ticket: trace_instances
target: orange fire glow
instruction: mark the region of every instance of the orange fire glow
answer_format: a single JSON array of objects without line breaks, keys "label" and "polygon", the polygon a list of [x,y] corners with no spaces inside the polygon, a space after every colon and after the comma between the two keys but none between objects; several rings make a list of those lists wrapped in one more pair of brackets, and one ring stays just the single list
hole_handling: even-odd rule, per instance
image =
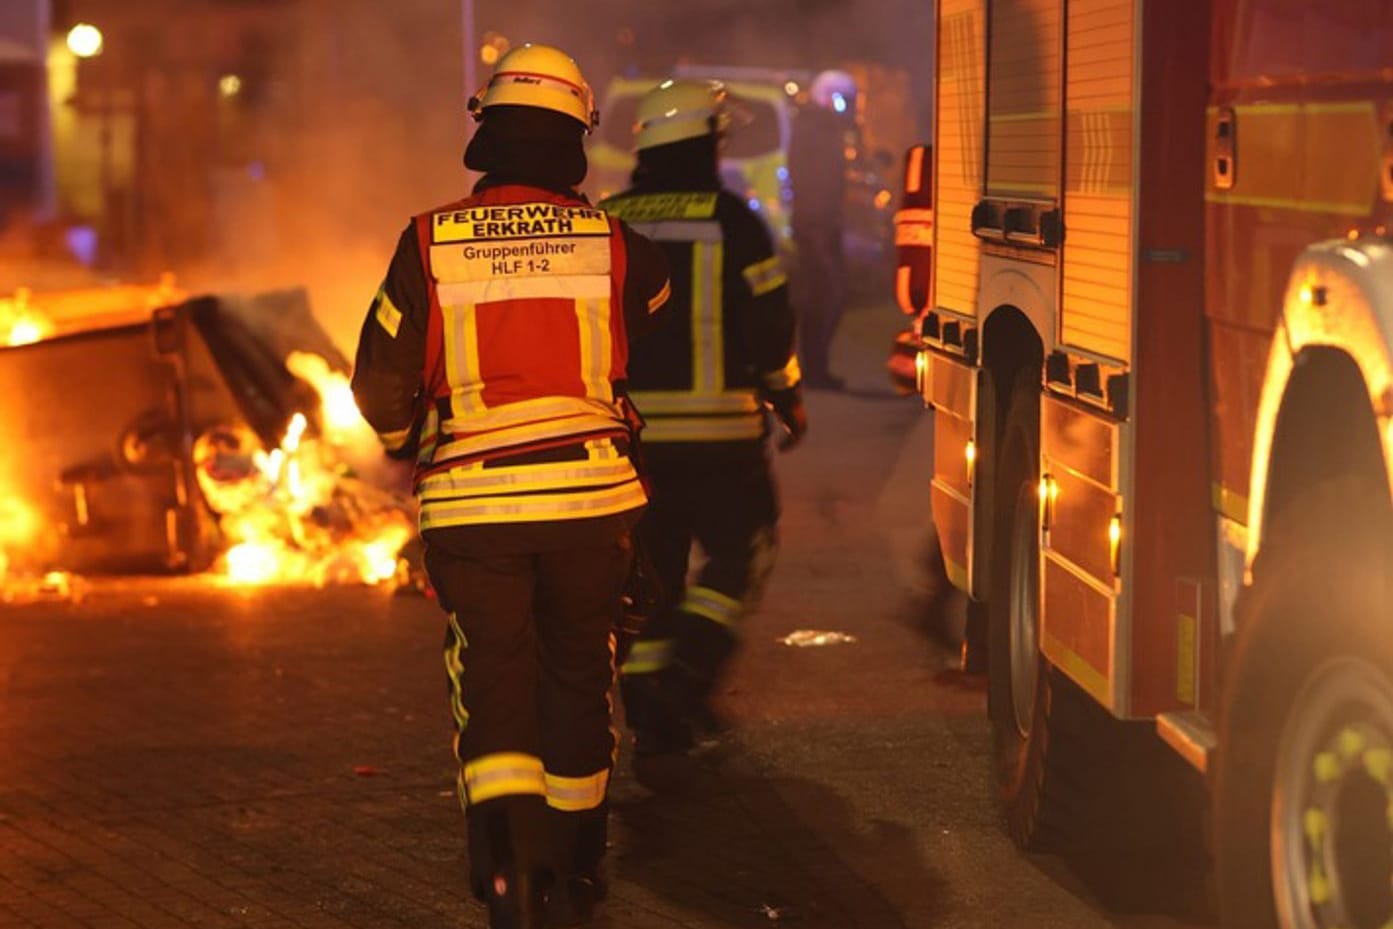
[{"label": "orange fire glow", "polygon": [[173,305],[186,298],[187,294],[177,286],[173,275],[165,272],[156,284],[146,285],[126,284],[47,291],[36,294],[25,288],[19,288],[10,296],[0,296],[0,347],[29,344],[58,335],[103,326],[145,321],[151,312],[161,307]]},{"label": "orange fire glow", "polygon": [[13,494],[0,493],[0,583],[4,582],[8,576],[15,553],[32,544],[37,535],[38,525],[38,517],[30,506]]},{"label": "orange fire glow", "polygon": [[43,526],[38,512],[6,487],[0,480],[0,603],[27,603],[52,600],[81,600],[86,588],[81,580],[65,572],[52,571],[43,574],[39,568],[42,558],[34,553],[43,550]]}]

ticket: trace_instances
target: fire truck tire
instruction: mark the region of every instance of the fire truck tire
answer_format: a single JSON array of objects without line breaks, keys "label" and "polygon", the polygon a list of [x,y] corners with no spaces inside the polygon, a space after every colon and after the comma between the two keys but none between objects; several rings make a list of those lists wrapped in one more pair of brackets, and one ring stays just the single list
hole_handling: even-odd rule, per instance
[{"label": "fire truck tire", "polygon": [[1010,836],[1022,848],[1034,850],[1066,848],[1084,826],[1084,813],[1088,808],[1088,772],[1093,768],[1100,711],[1080,689],[1050,665],[1038,648],[1038,573],[1039,387],[1032,377],[1018,380],[1011,393],[1001,441],[994,520],[991,594],[988,603],[988,702],[993,731],[996,782]]},{"label": "fire truck tire", "polygon": [[1345,480],[1318,487],[1277,515],[1254,569],[1253,583],[1240,601],[1240,624],[1221,699],[1218,746],[1212,771],[1212,816],[1220,916],[1226,929],[1328,929],[1393,924],[1393,634],[1390,608],[1388,521],[1367,513],[1351,518],[1350,500],[1376,500],[1385,492],[1372,485]]}]

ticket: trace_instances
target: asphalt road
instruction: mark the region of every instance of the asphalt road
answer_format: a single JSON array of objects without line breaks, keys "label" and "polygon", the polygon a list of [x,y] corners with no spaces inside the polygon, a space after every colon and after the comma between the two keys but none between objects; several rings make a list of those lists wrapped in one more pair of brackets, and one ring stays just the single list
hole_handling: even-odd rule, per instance
[{"label": "asphalt road", "polygon": [[[883,306],[851,315],[836,353],[852,391],[811,396],[812,431],[804,447],[778,461],[784,508],[781,555],[763,607],[748,623],[747,645],[721,697],[736,734],[698,763],[681,796],[657,796],[635,782],[623,761],[614,789],[613,894],[602,926],[918,929],[968,927],[1179,929],[1206,925],[1202,844],[1167,801],[1194,784],[1163,752],[1154,757],[1155,784],[1119,784],[1133,800],[1069,857],[1021,855],[1004,836],[994,802],[982,687],[954,673],[954,656],[931,633],[953,619],[931,612],[932,588],[922,569],[928,532],[929,420],[914,401],[889,396],[880,366],[899,315]],[[483,912],[465,897],[462,828],[454,803],[437,609],[419,597],[353,589],[229,591],[195,580],[94,583],[84,602],[0,607],[0,929],[12,927],[483,927]],[[840,631],[856,641],[802,649],[780,641],[797,630]]]}]

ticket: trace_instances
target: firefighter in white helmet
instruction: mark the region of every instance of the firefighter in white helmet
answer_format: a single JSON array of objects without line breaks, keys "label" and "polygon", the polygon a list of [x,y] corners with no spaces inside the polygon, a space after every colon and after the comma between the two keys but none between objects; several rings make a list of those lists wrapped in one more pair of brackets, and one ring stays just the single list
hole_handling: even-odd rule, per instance
[{"label": "firefighter in white helmet", "polygon": [[[793,448],[807,430],[795,349],[795,327],[784,273],[767,228],[740,197],[720,187],[718,152],[729,122],[724,86],[711,81],[669,80],[640,99],[636,123],[637,163],[631,188],[602,205],[663,246],[672,270],[672,303],[664,321],[630,358],[629,391],[644,419],[644,457],[653,498],[638,531],[663,587],[663,602],[621,667],[622,690],[641,774],[643,758],[685,751],[715,720],[712,692],[738,641],[743,620],[756,604],[773,561],[779,509],[766,443],[772,418],[782,432],[781,449]],[[687,584],[693,541],[705,560]]]},{"label": "firefighter in white helmet", "polygon": [[610,636],[632,552],[629,534],[647,499],[629,454],[632,439],[614,389],[624,378],[630,338],[648,328],[669,290],[662,251],[575,193],[587,170],[582,138],[598,121],[591,92],[574,61],[554,47],[526,46],[510,51],[469,106],[480,123],[464,160],[483,175],[471,196],[417,216],[408,226],[363,326],[353,382],[358,404],[392,454],[414,457],[427,571],[448,618],[445,652],[459,766],[459,794],[467,815],[472,888],[489,905],[491,929],[532,929],[587,920],[604,889],[599,867],[606,846],[607,790],[614,751],[608,695],[612,682]]}]

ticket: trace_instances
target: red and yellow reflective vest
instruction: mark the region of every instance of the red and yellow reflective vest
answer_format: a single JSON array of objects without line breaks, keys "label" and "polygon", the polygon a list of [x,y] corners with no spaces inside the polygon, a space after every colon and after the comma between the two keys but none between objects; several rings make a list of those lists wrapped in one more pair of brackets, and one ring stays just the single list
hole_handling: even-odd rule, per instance
[{"label": "red and yellow reflective vest", "polygon": [[430,300],[425,336],[423,391],[428,402],[415,483],[421,503],[421,529],[489,523],[547,521],[610,515],[643,506],[647,498],[627,452],[629,435],[612,386],[625,377],[627,341],[623,308],[627,253],[620,224],[584,201],[535,188],[505,184],[415,218],[414,224]]}]

